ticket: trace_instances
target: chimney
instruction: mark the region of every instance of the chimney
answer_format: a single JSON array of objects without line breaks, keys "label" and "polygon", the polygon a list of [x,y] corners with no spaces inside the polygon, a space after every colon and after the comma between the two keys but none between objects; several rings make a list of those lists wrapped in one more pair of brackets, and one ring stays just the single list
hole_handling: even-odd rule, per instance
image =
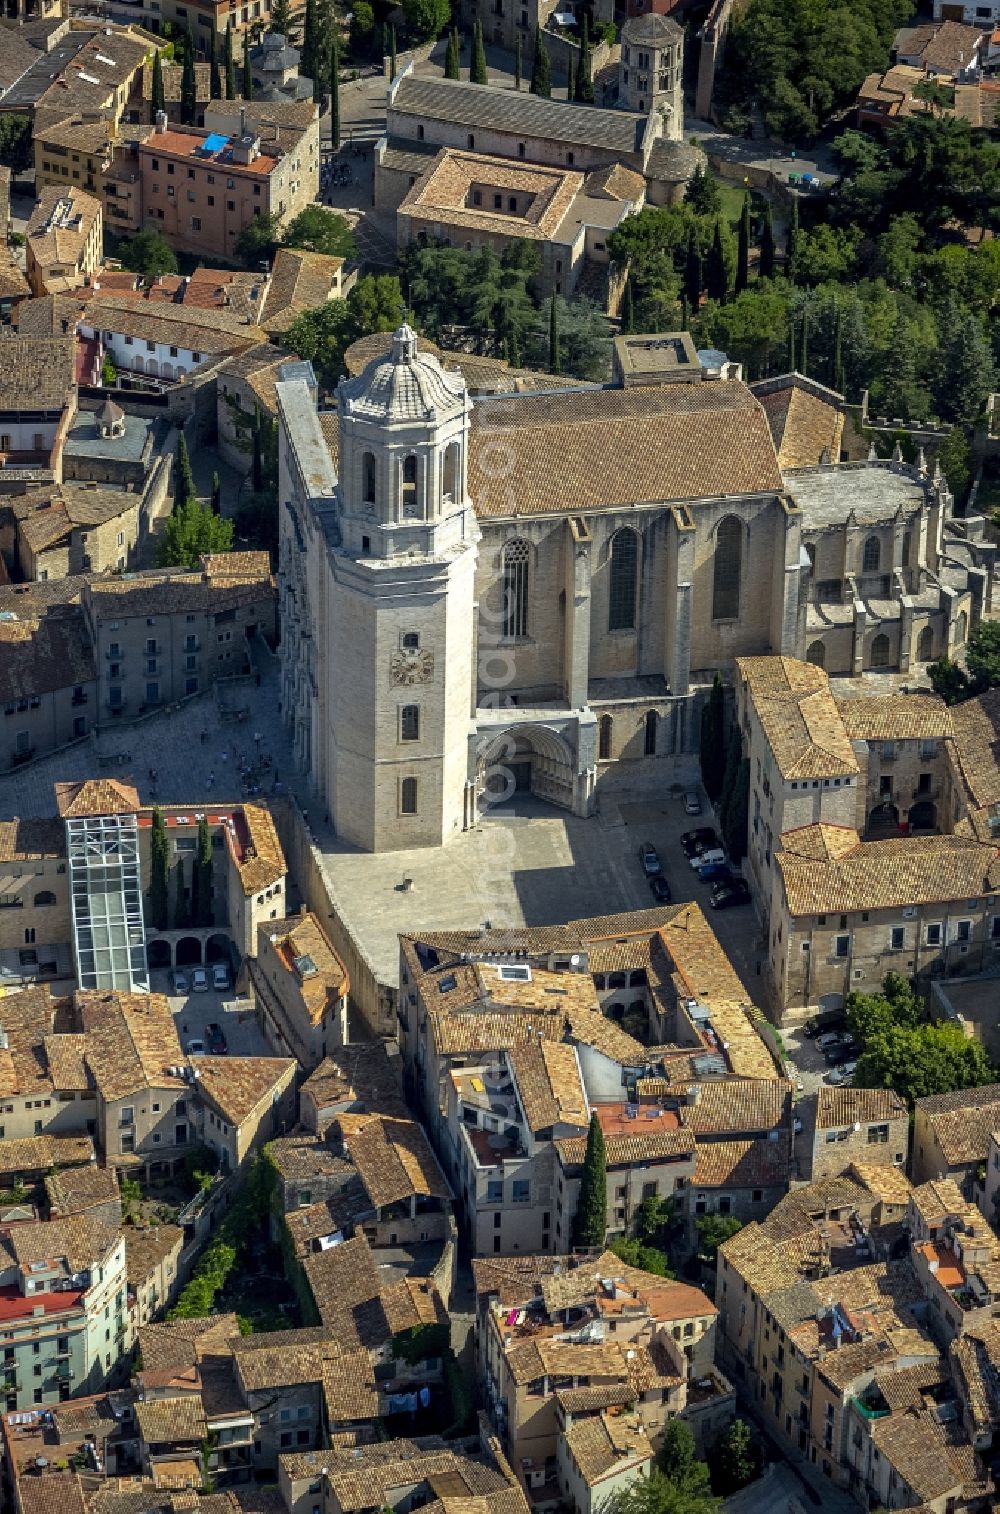
[{"label": "chimney", "polygon": [[167,129],[167,116],[166,112],[162,110],[157,110],[155,117],[155,133],[160,134],[165,133]]}]

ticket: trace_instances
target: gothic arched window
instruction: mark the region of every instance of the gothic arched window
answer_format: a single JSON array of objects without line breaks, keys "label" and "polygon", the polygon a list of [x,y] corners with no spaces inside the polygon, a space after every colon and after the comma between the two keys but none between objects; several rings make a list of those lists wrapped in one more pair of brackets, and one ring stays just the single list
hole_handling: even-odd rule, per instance
[{"label": "gothic arched window", "polygon": [[407,777],[402,780],[400,794],[400,813],[406,815],[415,815],[417,811],[417,779],[413,777]]},{"label": "gothic arched window", "polygon": [[446,449],[444,459],[443,482],[443,495],[456,499],[458,492],[459,443],[451,442]]},{"label": "gothic arched window", "polygon": [[890,661],[890,641],[887,635],[880,633],[874,637],[871,646],[871,657],[870,664],[872,668],[888,666]]},{"label": "gothic arched window", "polygon": [[933,660],[933,629],[929,626],[925,626],[921,631],[918,640],[917,661],[926,662]]},{"label": "gothic arched window", "polygon": [[402,505],[401,514],[403,519],[412,519],[419,518],[419,513],[417,493],[417,480],[418,468],[417,457],[413,454],[408,454],[403,462],[402,477]]},{"label": "gothic arched window", "polygon": [[365,503],[376,503],[376,463],[374,454],[367,450],[363,455],[362,462],[363,484],[363,499]]},{"label": "gothic arched window", "polygon": [[735,517],[725,517],[718,527],[713,566],[713,619],[735,619],[739,615],[742,548],[742,523]]},{"label": "gothic arched window", "polygon": [[644,725],[644,755],[655,755],[657,734],[658,718],[656,711],[649,711],[646,715]]},{"label": "gothic arched window", "polygon": [[503,636],[508,637],[526,637],[528,628],[529,556],[528,542],[516,538],[504,546],[502,553],[502,575],[503,605],[502,614]]},{"label": "gothic arched window", "polygon": [[624,528],[616,533],[612,540],[609,560],[610,566],[608,631],[635,629],[638,547],[638,537],[632,529]]},{"label": "gothic arched window", "polygon": [[400,740],[405,741],[417,741],[419,737],[419,705],[412,704],[403,706],[400,713]]},{"label": "gothic arched window", "polygon": [[966,612],[962,610],[959,614],[956,621],[956,634],[955,639],[957,645],[964,645],[967,639],[968,619]]},{"label": "gothic arched window", "polygon": [[598,755],[600,760],[607,760],[611,759],[612,749],[613,721],[610,715],[606,714],[600,717],[599,728],[599,748]]},{"label": "gothic arched window", "polygon": [[878,536],[872,535],[864,543],[862,567],[862,571],[866,573],[877,573],[880,567],[881,545]]},{"label": "gothic arched window", "polygon": [[806,654],[806,661],[821,668],[825,666],[825,644],[820,640],[816,640],[809,645]]},{"label": "gothic arched window", "polygon": [[909,566],[912,542],[911,531],[906,531],[903,536],[902,547],[902,566]]}]

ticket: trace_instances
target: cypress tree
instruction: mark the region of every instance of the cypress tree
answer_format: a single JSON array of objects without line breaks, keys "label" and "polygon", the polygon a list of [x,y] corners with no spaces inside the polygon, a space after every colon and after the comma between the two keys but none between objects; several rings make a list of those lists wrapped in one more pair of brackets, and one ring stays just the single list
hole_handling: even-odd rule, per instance
[{"label": "cypress tree", "polygon": [[549,371],[557,375],[560,371],[560,359],[558,321],[556,302],[556,297],[554,293],[550,296],[549,327]]},{"label": "cypress tree", "polygon": [[169,852],[167,835],[162,811],[157,806],[152,814],[151,848],[150,914],[154,928],[161,931],[169,928],[168,908],[169,882]]},{"label": "cypress tree", "polygon": [[521,366],[521,358],[518,333],[516,327],[512,325],[509,331],[508,343],[509,355],[508,359],[511,366],[516,368]]},{"label": "cypress tree", "polygon": [[703,284],[702,261],[698,245],[697,235],[695,227],[691,226],[688,237],[683,286],[683,292],[686,303],[692,313],[697,313],[699,306]]},{"label": "cypress tree", "polygon": [[300,73],[312,81],[317,71],[317,21],[315,0],[306,0],[304,16],[304,26],[300,60]]},{"label": "cypress tree", "polygon": [[751,227],[749,191],[745,191],[739,227],[737,268],[735,286],[737,295],[748,287],[749,277],[749,259]]},{"label": "cypress tree", "polygon": [[288,44],[292,42],[293,26],[289,0],[274,0],[271,6],[269,31],[280,34]]},{"label": "cypress tree", "polygon": [[231,100],[236,99],[236,79],[231,21],[227,21],[226,30],[224,36],[224,59],[225,87],[226,99]]},{"label": "cypress tree", "polygon": [[620,334],[632,334],[635,330],[634,300],[631,276],[627,276],[622,298],[620,318]]},{"label": "cypress tree", "polygon": [[742,756],[742,745],[738,727],[735,723],[731,726],[726,752],[726,757],[721,790],[716,807],[716,814],[720,828],[724,830],[729,807],[733,797]]},{"label": "cypress tree", "polygon": [[178,510],[196,497],[195,484],[185,435],[182,430],[179,437],[175,454],[174,471],[174,509]]},{"label": "cypress tree", "polygon": [[574,101],[576,97],[576,91],[577,75],[574,56],[572,52],[568,53],[567,76],[567,101]]},{"label": "cypress tree", "polygon": [[195,123],[197,111],[197,95],[193,38],[189,27],[185,35],[182,65],[180,111],[181,120],[183,124],[191,125]]},{"label": "cypress tree", "polygon": [[390,70],[390,79],[395,77],[397,69],[397,43],[395,25],[389,26]]},{"label": "cypress tree", "polygon": [[574,95],[574,99],[581,103],[593,103],[595,97],[592,64],[592,52],[589,34],[588,18],[585,10],[583,20],[580,57],[578,61]]},{"label": "cypress tree", "polygon": [[470,67],[470,82],[480,85],[488,84],[487,64],[482,26],[478,17],[474,24],[471,62]]},{"label": "cypress tree", "polygon": [[515,68],[514,72],[515,80],[515,89],[520,93],[522,78],[522,45],[520,32],[518,31],[515,41]]},{"label": "cypress tree", "polygon": [[725,260],[721,219],[716,219],[712,246],[709,253],[706,270],[705,279],[708,295],[712,299],[724,304],[728,293],[728,281]]},{"label": "cypress tree", "polygon": [[221,515],[221,482],[218,472],[212,472],[211,509],[213,513],[217,515]]},{"label": "cypress tree", "polygon": [[592,1114],[589,1127],[578,1201],[573,1226],[573,1244],[579,1248],[592,1249],[604,1247],[607,1229],[607,1176],[605,1143],[601,1126],[596,1114]]},{"label": "cypress tree", "polygon": [[788,317],[788,372],[792,373],[796,371],[796,330],[794,313],[789,312]]},{"label": "cypress tree", "polygon": [[721,793],[725,766],[724,691],[720,675],[716,672],[708,700],[702,711],[700,758],[703,783],[710,800],[714,803]]},{"label": "cypress tree", "polygon": [[251,477],[253,492],[258,494],[264,491],[264,467],[262,427],[260,417],[258,413],[253,430],[253,447]]},{"label": "cypress tree", "polygon": [[453,26],[449,33],[445,61],[444,75],[446,79],[460,80],[460,48],[457,28]]},{"label": "cypress tree", "polygon": [[799,205],[797,195],[792,200],[791,213],[786,241],[785,273],[789,280],[795,282],[795,255],[796,245],[799,229]]},{"label": "cypress tree", "polygon": [[839,393],[843,393],[845,381],[842,354],[842,315],[839,302],[836,309],[834,329],[833,348],[831,366],[831,385]]},{"label": "cypress tree", "polygon": [[730,858],[735,863],[739,863],[747,853],[748,808],[750,768],[749,759],[741,758],[737,767],[722,826],[722,838]]},{"label": "cypress tree", "polygon": [[193,881],[196,887],[196,902],[193,912],[193,923],[198,926],[209,926],[214,923],[212,903],[213,881],[213,857],[212,840],[206,818],[202,817],[198,825]]},{"label": "cypress tree", "polygon": [[800,371],[802,375],[808,377],[809,359],[809,351],[808,347],[809,337],[809,331],[808,310],[804,308],[802,316],[802,330],[800,360]]},{"label": "cypress tree", "polygon": [[158,48],[154,53],[152,68],[151,91],[151,108],[155,118],[155,113],[165,110],[165,101],[161,55]]},{"label": "cypress tree", "polygon": [[331,141],[334,152],[339,148],[341,141],[340,73],[339,52],[339,42],[335,33],[331,45],[330,65],[331,117]]},{"label": "cypress tree", "polygon": [[759,269],[759,278],[773,278],[775,263],[775,247],[772,208],[768,201],[761,235]]},{"label": "cypress tree", "polygon": [[249,49],[249,36],[245,30],[243,38],[242,95],[247,102],[252,101],[253,95],[253,88]]},{"label": "cypress tree", "polygon": [[218,52],[218,37],[217,30],[213,27],[211,38],[210,57],[210,96],[212,100],[222,99],[222,86]]},{"label": "cypress tree", "polygon": [[189,925],[188,909],[185,886],[183,859],[178,859],[175,871],[175,894],[174,929],[182,929]]},{"label": "cypress tree", "polygon": [[530,93],[540,97],[551,98],[551,79],[550,62],[547,49],[543,43],[541,29],[536,26],[535,35],[535,44],[530,87]]},{"label": "cypress tree", "polygon": [[188,925],[197,927],[200,923],[200,893],[201,877],[197,859],[192,863]]}]

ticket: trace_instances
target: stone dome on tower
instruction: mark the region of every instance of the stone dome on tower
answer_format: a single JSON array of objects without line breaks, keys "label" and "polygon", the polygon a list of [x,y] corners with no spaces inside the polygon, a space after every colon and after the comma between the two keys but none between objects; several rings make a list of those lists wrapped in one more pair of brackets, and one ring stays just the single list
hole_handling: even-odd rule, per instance
[{"label": "stone dome on tower", "polygon": [[637,46],[656,48],[679,47],[683,46],[684,34],[680,27],[668,17],[652,12],[628,19],[624,24],[621,33],[622,41]]},{"label": "stone dome on tower", "polygon": [[467,400],[466,384],[460,372],[446,370],[434,355],[419,351],[417,334],[405,323],[394,332],[389,355],[375,359],[356,379],[343,382],[340,388],[341,414],[357,419],[390,425],[433,420],[463,407]]}]

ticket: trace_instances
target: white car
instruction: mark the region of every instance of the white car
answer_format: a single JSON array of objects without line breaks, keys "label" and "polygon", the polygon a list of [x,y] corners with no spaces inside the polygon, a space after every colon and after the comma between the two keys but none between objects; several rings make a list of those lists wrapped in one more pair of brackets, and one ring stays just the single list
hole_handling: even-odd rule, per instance
[{"label": "white car", "polygon": [[185,1049],[186,1055],[190,1057],[195,1056],[204,1056],[206,1053],[205,1043],[200,1039],[193,1039],[186,1044]]},{"label": "white car", "polygon": [[214,989],[221,992],[226,991],[229,987],[229,976],[227,967],[222,963],[216,963],[212,969],[212,985]]},{"label": "white car", "polygon": [[726,862],[725,852],[720,848],[711,848],[690,859],[690,865],[695,871],[714,863],[721,864]]},{"label": "white car", "polygon": [[193,992],[206,992],[209,988],[209,981],[207,971],[202,967],[195,967],[192,972],[191,977],[191,987]]}]

